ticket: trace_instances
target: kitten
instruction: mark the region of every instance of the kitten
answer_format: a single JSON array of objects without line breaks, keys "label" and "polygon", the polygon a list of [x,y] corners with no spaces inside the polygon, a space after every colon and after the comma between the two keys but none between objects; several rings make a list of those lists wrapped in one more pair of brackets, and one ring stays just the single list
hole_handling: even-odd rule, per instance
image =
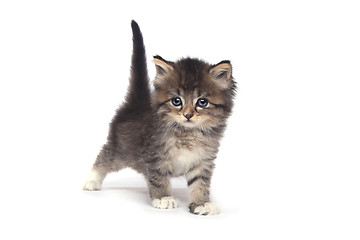
[{"label": "kitten", "polygon": [[210,182],[214,167],[214,160],[217,154],[220,140],[225,128],[227,119],[231,113],[236,86],[232,76],[232,67],[229,61],[223,61],[215,65],[211,65],[201,60],[190,58],[183,58],[176,62],[167,61],[159,56],[155,56],[153,61],[156,68],[156,77],[154,81],[154,91],[150,90],[146,61],[145,50],[142,34],[137,23],[132,20],[133,42],[133,50],[130,83],[125,103],[118,110],[111,123],[107,142],[99,153],[83,189],[88,190],[99,190],[105,177],[109,173],[129,167],[144,175],[147,183],[152,204],[155,208],[168,209],[177,207],[177,201],[171,194],[170,177],[185,175],[190,192],[190,199],[189,208],[191,213],[202,215],[210,215],[218,213],[217,207],[211,203],[209,198]]}]

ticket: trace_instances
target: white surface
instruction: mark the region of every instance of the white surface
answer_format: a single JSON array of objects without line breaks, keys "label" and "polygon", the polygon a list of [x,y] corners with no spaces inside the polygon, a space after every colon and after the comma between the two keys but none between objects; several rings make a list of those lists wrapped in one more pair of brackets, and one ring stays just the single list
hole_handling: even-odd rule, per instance
[{"label": "white surface", "polygon": [[[194,239],[198,238],[267,239],[360,239],[360,212],[359,176],[360,144],[360,16],[357,1],[185,1],[176,3],[152,1],[126,3],[118,1],[0,1],[0,136],[1,196],[0,201],[1,239]],[[179,209],[161,210],[152,207],[142,177],[129,170],[110,175],[105,179],[102,192],[81,192],[82,185],[101,146],[105,142],[108,124],[126,91],[131,51],[131,19],[137,20],[143,32],[148,53],[150,77],[155,75],[150,56],[159,54],[166,59],[175,60],[182,56],[200,57],[214,63],[227,59],[231,60],[239,89],[233,116],[220,150],[212,186],[212,198],[219,207],[221,215],[208,217],[193,216],[187,212],[187,190],[183,179],[174,179],[174,195],[179,201]]]}]

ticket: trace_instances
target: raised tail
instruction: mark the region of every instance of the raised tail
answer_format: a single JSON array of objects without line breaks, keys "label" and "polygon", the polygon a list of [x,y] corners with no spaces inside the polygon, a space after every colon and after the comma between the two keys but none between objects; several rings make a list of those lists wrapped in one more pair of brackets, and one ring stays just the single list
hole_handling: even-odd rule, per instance
[{"label": "raised tail", "polygon": [[142,34],[138,25],[133,19],[131,24],[133,35],[133,49],[131,67],[130,84],[126,98],[126,106],[132,109],[135,108],[145,109],[142,107],[148,108],[150,103],[150,91],[148,74],[147,69],[147,64],[146,59],[145,48]]}]

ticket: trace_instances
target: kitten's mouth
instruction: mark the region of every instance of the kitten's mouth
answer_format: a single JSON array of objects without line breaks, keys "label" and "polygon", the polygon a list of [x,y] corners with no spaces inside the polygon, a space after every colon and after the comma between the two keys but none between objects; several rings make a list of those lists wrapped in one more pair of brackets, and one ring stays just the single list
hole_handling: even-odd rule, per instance
[{"label": "kitten's mouth", "polygon": [[192,128],[197,127],[199,123],[197,120],[189,119],[181,119],[183,120],[178,121],[180,120],[176,121],[183,126],[185,127]]},{"label": "kitten's mouth", "polygon": [[190,119],[189,120],[185,120],[183,121],[183,125],[187,126],[191,126],[192,127],[196,125],[196,122]]}]

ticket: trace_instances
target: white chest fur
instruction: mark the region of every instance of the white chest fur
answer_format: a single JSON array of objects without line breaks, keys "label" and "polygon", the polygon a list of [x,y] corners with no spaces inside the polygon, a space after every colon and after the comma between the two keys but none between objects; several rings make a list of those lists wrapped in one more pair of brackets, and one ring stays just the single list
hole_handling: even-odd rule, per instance
[{"label": "white chest fur", "polygon": [[188,171],[188,170],[197,165],[205,158],[207,154],[205,150],[200,146],[196,147],[193,147],[191,150],[186,148],[175,148],[171,150],[171,162],[173,175],[176,176],[182,175]]},{"label": "white chest fur", "polygon": [[217,150],[217,145],[215,141],[202,133],[200,132],[194,131],[185,133],[183,132],[176,132],[171,136],[170,136],[164,141],[166,153],[166,158],[173,176],[179,176],[189,172],[187,171],[194,167],[209,159],[213,159],[216,154]]}]

